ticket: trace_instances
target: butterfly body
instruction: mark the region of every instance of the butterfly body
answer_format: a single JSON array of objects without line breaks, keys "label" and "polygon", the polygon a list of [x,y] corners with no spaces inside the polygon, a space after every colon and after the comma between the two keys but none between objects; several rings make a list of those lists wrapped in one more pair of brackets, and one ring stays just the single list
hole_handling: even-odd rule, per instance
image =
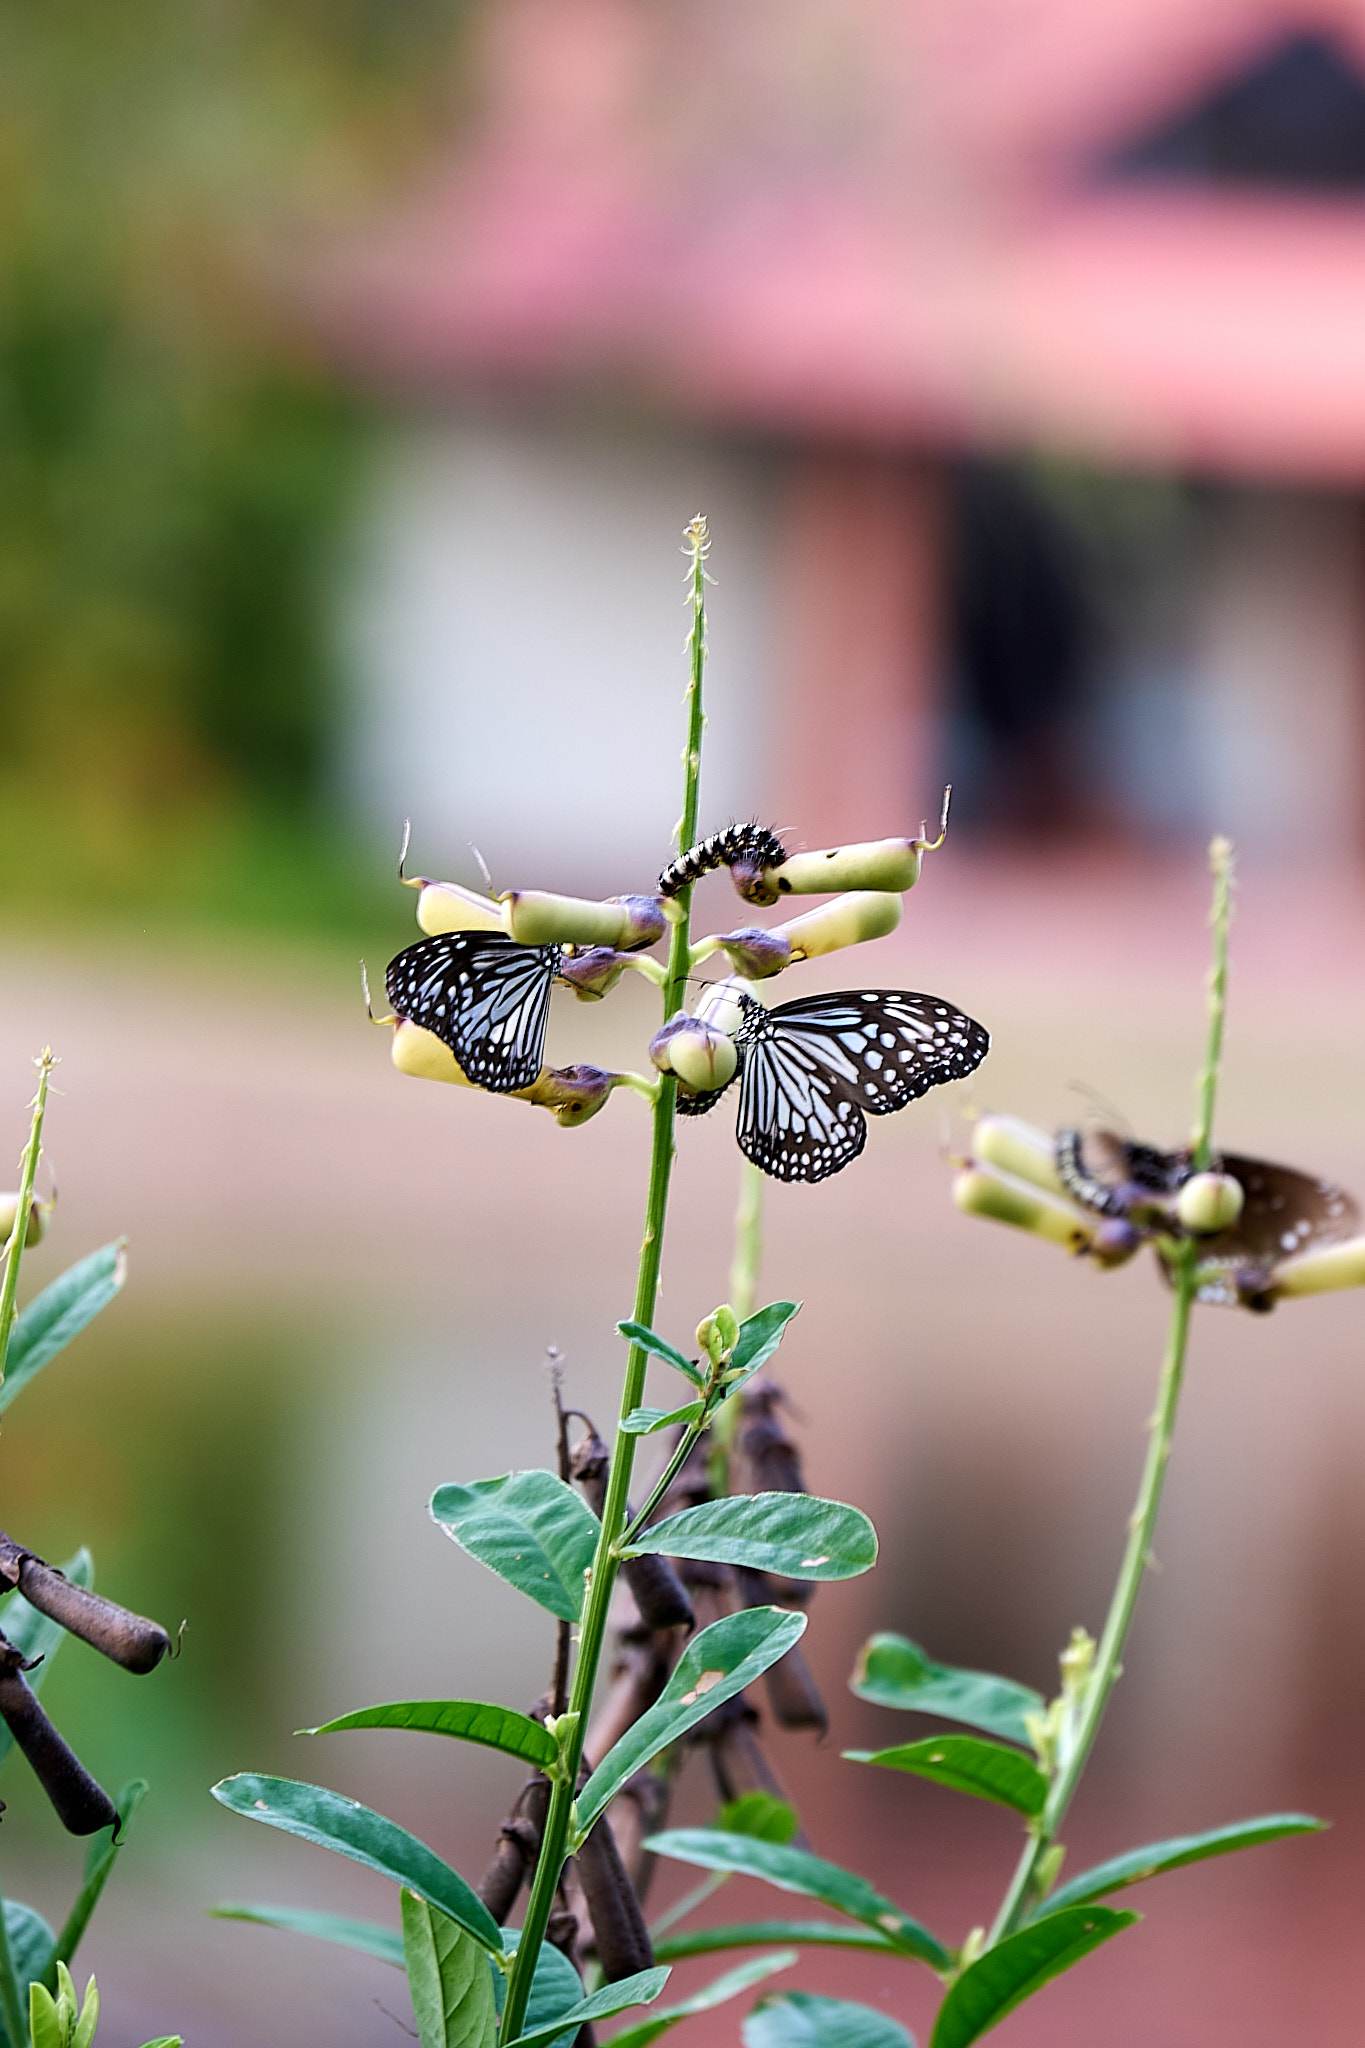
[{"label": "butterfly body", "polygon": [[[815,995],[768,1009],[752,997],[742,997],[743,1019],[735,1040],[740,1050],[736,1136],[742,1152],[766,1174],[784,1181],[817,1182],[842,1169],[862,1152],[867,1134],[866,1116],[894,1114],[938,1084],[972,1073],[989,1048],[989,1036],[980,1025],[937,997],[901,991],[876,990]],[[725,1090],[678,1101],[683,1114],[704,1114]]]},{"label": "butterfly body", "polygon": [[448,1046],[471,1083],[494,1092],[513,1092],[531,1086],[542,1068],[551,990],[564,956],[558,945],[527,946],[494,932],[455,932],[420,940],[396,955],[386,969],[386,989],[397,1014],[433,1033]]}]

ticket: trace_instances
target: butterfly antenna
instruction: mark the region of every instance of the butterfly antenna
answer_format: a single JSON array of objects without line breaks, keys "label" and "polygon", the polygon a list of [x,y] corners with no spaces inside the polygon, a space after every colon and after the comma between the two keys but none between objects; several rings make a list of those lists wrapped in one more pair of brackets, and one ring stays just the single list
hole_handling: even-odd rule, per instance
[{"label": "butterfly antenna", "polygon": [[363,996],[368,1019],[374,1025],[387,1026],[397,1021],[396,1013],[381,1018],[374,1015],[366,963],[362,958],[360,965]]}]

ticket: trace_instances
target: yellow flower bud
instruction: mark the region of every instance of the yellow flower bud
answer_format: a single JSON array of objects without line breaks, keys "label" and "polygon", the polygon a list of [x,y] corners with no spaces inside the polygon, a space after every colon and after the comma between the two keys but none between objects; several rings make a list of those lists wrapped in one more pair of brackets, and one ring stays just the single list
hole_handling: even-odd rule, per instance
[{"label": "yellow flower bud", "polygon": [[992,1114],[980,1117],[972,1128],[972,1152],[975,1160],[998,1169],[1055,1195],[1062,1196],[1065,1191],[1056,1170],[1054,1141],[1049,1134],[1011,1116]]},{"label": "yellow flower bud", "polygon": [[955,1177],[952,1190],[954,1203],[965,1213],[1000,1221],[1032,1232],[1077,1253],[1086,1250],[1093,1239],[1096,1220],[1067,1203],[997,1171],[967,1168]]},{"label": "yellow flower bud", "polygon": [[429,936],[469,930],[502,930],[502,920],[498,903],[456,884],[423,879],[416,884],[420,888],[416,916],[420,929]]},{"label": "yellow flower bud", "polygon": [[858,891],[841,895],[834,900],[775,928],[772,936],[787,939],[794,960],[803,960],[887,935],[899,924],[902,908],[900,895],[877,891]]},{"label": "yellow flower bud", "polygon": [[447,1045],[433,1033],[407,1020],[400,1020],[395,1024],[392,1048],[393,1063],[401,1072],[415,1077],[442,1081],[464,1086],[472,1085]]},{"label": "yellow flower bud", "polygon": [[1176,1211],[1180,1224],[1194,1235],[1209,1235],[1231,1228],[1240,1217],[1244,1203],[1244,1191],[1236,1179],[1226,1174],[1203,1172],[1194,1175],[1181,1186],[1176,1197]]},{"label": "yellow flower bud", "polygon": [[1365,1236],[1358,1236],[1343,1242],[1309,1250],[1287,1259],[1275,1268],[1270,1291],[1277,1297],[1301,1296],[1343,1288],[1365,1285]]},{"label": "yellow flower bud", "polygon": [[630,950],[654,943],[663,933],[665,921],[657,898],[628,897],[596,902],[539,891],[511,891],[501,897],[503,929],[517,942],[535,945],[556,943]]},{"label": "yellow flower bud", "polygon": [[809,894],[842,891],[906,892],[918,881],[925,841],[897,838],[792,855],[780,867],[766,871],[764,880],[779,893]]},{"label": "yellow flower bud", "polygon": [[[33,1199],[30,1204],[27,1229],[24,1235],[24,1246],[29,1247],[39,1244],[46,1233],[48,1212],[53,1204]],[[0,1248],[7,1244],[13,1232],[18,1212],[19,1200],[18,1191],[0,1194]]]}]

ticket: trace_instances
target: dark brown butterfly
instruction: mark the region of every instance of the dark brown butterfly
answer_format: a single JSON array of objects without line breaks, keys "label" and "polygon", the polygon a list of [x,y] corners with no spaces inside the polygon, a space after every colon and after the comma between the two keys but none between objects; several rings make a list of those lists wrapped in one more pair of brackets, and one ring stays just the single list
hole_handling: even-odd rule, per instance
[{"label": "dark brown butterfly", "polygon": [[[1212,1160],[1213,1170],[1230,1175],[1243,1188],[1242,1213],[1232,1227],[1199,1238],[1199,1300],[1268,1310],[1275,1268],[1292,1255],[1349,1239],[1360,1231],[1360,1210],[1354,1198],[1334,1183],[1277,1163],[1225,1152]],[[1067,1128],[1057,1133],[1055,1155],[1058,1176],[1072,1200],[1133,1233],[1134,1244],[1150,1237],[1187,1237],[1175,1215],[1175,1197],[1194,1172],[1189,1149],[1166,1152],[1103,1129],[1085,1133]]]}]

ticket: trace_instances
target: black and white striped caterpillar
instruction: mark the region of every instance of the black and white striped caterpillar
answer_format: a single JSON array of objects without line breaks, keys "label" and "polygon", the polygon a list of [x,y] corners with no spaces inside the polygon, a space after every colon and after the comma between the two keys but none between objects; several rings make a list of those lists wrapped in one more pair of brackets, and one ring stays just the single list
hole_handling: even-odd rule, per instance
[{"label": "black and white striped caterpillar", "polygon": [[658,893],[667,899],[721,866],[733,867],[736,862],[742,861],[756,868],[777,867],[786,862],[787,853],[777,835],[769,828],[752,821],[742,824],[732,824],[682,853],[661,872],[658,882]]}]

